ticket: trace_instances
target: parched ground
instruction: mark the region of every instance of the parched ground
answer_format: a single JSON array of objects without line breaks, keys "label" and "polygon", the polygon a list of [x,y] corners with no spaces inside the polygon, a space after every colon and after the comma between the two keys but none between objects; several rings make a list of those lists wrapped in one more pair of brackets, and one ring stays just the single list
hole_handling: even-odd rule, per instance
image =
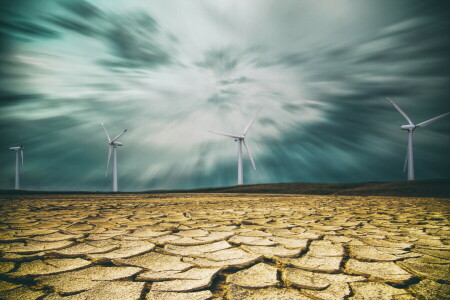
[{"label": "parched ground", "polygon": [[0,195],[0,299],[68,299],[124,299],[271,299],[450,299],[450,199],[381,197],[275,195],[261,194],[118,194],[40,195]]}]

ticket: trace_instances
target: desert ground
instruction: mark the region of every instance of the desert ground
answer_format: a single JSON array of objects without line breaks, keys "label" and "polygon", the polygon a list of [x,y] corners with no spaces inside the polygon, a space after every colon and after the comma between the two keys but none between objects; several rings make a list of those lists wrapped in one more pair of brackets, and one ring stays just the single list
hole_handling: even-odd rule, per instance
[{"label": "desert ground", "polygon": [[245,194],[199,194],[0,194],[0,299],[68,299],[259,299],[450,299],[450,198],[430,198],[375,196]]}]

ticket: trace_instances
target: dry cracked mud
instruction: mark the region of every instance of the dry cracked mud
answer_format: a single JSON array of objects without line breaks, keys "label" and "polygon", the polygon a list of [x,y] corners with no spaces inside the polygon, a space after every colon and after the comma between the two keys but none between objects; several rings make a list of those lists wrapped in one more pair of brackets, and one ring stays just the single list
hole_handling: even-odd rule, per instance
[{"label": "dry cracked mud", "polygon": [[449,199],[381,197],[324,196],[253,194],[38,194],[34,195],[0,195],[0,299],[44,299],[73,300],[82,299],[107,300],[251,299],[450,299],[450,220]]}]

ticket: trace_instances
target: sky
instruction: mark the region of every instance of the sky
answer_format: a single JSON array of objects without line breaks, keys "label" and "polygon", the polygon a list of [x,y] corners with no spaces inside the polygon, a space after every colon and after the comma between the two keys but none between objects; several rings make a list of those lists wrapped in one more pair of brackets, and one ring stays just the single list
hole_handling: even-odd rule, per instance
[{"label": "sky", "polygon": [[[207,132],[211,130],[240,135],[253,116],[261,110],[246,137],[258,170],[254,171],[244,149],[244,183],[249,184],[284,182],[356,182],[405,180],[404,164],[408,134],[399,128],[407,122],[385,98],[390,97],[417,123],[450,111],[450,11],[448,1],[362,0],[189,0],[144,1],[140,0],[0,0],[0,189],[14,188],[15,155],[7,148],[19,145],[21,133],[24,147],[24,165],[20,172],[22,189],[107,191],[112,189],[112,174],[105,175],[108,152],[107,138],[101,126],[102,121],[112,136],[129,129],[119,140],[125,145],[118,148],[119,190],[134,191],[157,189],[181,189],[235,185],[237,181],[237,144],[232,139]],[[450,116],[414,132],[414,147],[416,179],[450,178]]]}]

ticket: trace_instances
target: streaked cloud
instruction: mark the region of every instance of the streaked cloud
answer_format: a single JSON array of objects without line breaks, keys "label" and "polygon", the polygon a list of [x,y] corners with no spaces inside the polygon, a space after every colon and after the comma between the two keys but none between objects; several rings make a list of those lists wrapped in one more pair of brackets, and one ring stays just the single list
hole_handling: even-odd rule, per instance
[{"label": "streaked cloud", "polygon": [[[122,139],[125,145],[118,150],[120,186],[126,190],[232,185],[236,182],[236,145],[232,140],[210,134],[208,129],[239,134],[256,111],[263,108],[248,136],[248,142],[256,159],[258,173],[253,172],[248,161],[244,162],[246,183],[301,181],[327,182],[403,180],[405,176],[402,171],[407,136],[398,129],[404,120],[384,98],[389,95],[418,122],[449,111],[448,24],[446,10],[422,1],[396,2],[380,1],[260,1],[120,1],[60,1],[42,0],[39,4],[29,1],[17,1],[2,9],[0,27],[0,126],[4,155],[0,155],[0,188],[12,187],[14,160],[7,148],[17,143],[20,129],[24,135],[25,150],[24,187],[32,189],[68,189],[109,190],[110,178],[104,179],[107,150],[106,138],[99,123],[104,121],[111,133],[129,129]],[[449,177],[450,121],[445,119],[417,133],[415,142],[417,179]]]}]

